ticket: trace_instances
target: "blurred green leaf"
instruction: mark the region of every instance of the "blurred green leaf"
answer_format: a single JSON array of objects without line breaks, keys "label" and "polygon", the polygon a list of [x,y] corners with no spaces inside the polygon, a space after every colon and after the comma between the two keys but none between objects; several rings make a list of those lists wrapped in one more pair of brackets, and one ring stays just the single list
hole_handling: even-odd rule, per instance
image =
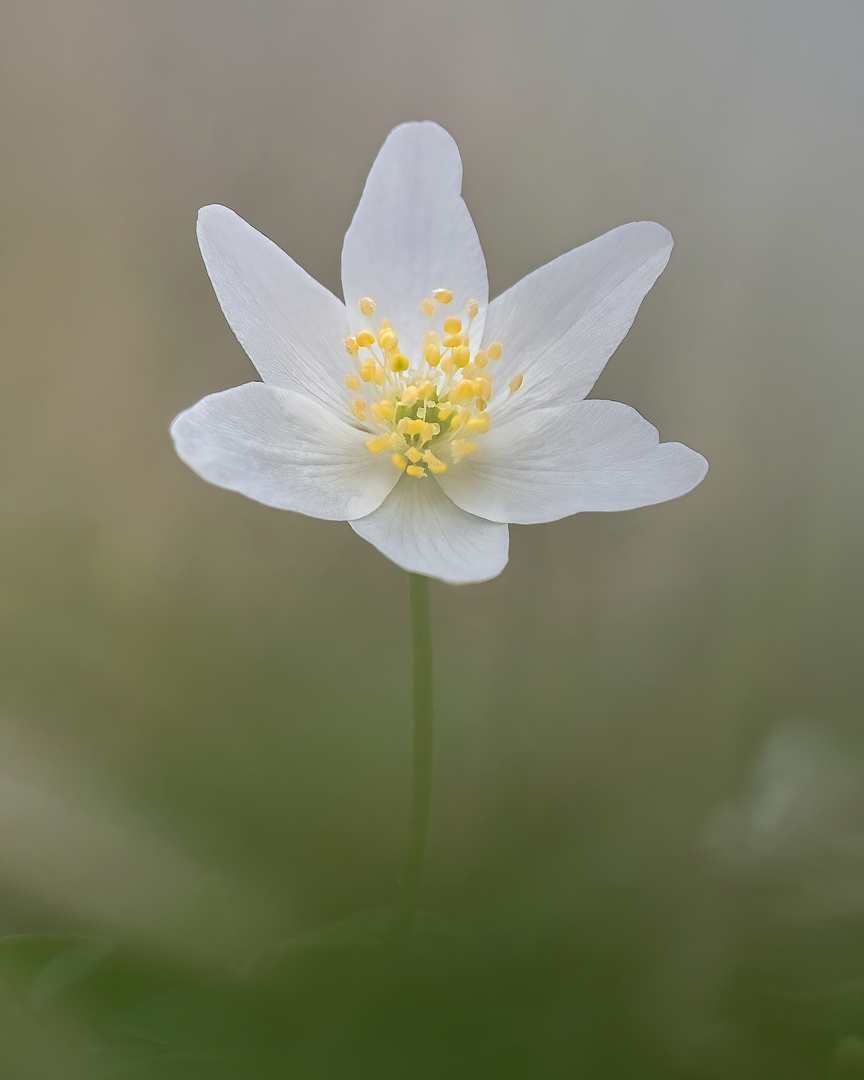
[{"label": "blurred green leaf", "polygon": [[0,938],[0,983],[12,992],[25,994],[33,1005],[42,1004],[66,986],[78,981],[94,970],[107,956],[114,944],[110,938],[80,935],[52,934],[23,934]]},{"label": "blurred green leaf", "polygon": [[163,993],[139,1002],[122,1016],[114,1026],[117,1031],[173,1049],[202,1051],[210,1047],[223,1031],[224,1005],[195,987],[175,986]]},{"label": "blurred green leaf", "polygon": [[[377,949],[386,945],[390,926],[390,907],[377,906],[359,910],[340,920],[309,931],[280,943],[260,953],[251,964],[252,975],[266,972],[293,954],[314,950]],[[458,927],[445,921],[433,912],[421,909],[416,914],[412,944],[416,947],[429,947],[458,944],[464,941],[464,932]]]},{"label": "blurred green leaf", "polygon": [[113,951],[116,943],[114,939],[95,937],[77,941],[57,954],[44,965],[35,977],[27,995],[28,1003],[37,1008],[43,1006],[67,988],[82,982],[98,969]]}]

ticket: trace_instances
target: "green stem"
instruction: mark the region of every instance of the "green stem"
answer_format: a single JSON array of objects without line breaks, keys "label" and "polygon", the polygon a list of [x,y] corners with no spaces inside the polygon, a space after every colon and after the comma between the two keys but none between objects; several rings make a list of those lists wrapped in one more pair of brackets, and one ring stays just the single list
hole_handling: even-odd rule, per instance
[{"label": "green stem", "polygon": [[390,939],[396,947],[404,947],[410,939],[422,876],[423,859],[427,838],[430,810],[433,756],[433,691],[431,619],[428,578],[409,573],[409,594],[412,630],[414,699],[413,762],[411,804],[407,844],[391,916]]}]

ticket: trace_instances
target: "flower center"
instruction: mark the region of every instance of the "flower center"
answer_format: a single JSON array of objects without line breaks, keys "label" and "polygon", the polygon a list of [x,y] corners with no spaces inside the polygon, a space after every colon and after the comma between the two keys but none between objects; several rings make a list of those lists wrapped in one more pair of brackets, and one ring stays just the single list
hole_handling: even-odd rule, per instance
[{"label": "flower center", "polygon": [[[487,409],[492,393],[493,369],[503,350],[497,341],[471,354],[469,339],[471,325],[480,310],[477,300],[468,300],[463,316],[447,314],[439,331],[431,327],[439,308],[453,303],[453,291],[440,287],[420,305],[430,324],[413,362],[401,349],[397,331],[385,317],[380,319],[377,332],[370,325],[345,338],[346,351],[354,360],[356,369],[344,377],[346,386],[352,395],[348,407],[352,415],[371,435],[366,444],[371,454],[389,450],[394,466],[415,479],[442,472],[478,448],[474,439],[488,431],[491,422]],[[358,304],[360,313],[371,321],[377,309],[372,297],[363,297]],[[523,376],[517,375],[508,382],[511,394],[520,388]]]}]

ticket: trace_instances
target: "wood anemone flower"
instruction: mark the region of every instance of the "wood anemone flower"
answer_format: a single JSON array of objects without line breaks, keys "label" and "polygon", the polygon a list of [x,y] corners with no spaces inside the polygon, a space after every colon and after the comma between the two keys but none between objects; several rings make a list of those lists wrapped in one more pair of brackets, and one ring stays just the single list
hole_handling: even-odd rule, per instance
[{"label": "wood anemone flower", "polygon": [[682,496],[700,482],[708,469],[704,457],[680,443],[660,443],[657,431],[633,409],[619,402],[585,399],[604,366],[631,326],[641,301],[669,260],[671,235],[657,223],[637,222],[619,227],[539,268],[490,303],[485,260],[472,219],[461,196],[462,161],[453,139],[435,123],[408,123],[391,131],[372,168],[341,253],[344,304],[260,233],[224,206],[207,206],[199,214],[198,235],[203,257],[225,316],[263,380],[211,395],[177,417],[171,428],[178,455],[204,479],[271,506],[330,520],[343,520],[390,559],[408,571],[459,585],[497,577],[508,561],[508,523],[542,523],[583,511],[618,511]]}]

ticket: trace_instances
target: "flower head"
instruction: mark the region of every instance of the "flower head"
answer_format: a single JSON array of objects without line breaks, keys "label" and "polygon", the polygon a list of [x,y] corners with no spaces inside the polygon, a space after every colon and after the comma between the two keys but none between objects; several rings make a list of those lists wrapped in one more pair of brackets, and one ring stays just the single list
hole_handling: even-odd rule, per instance
[{"label": "flower head", "polygon": [[607,360],[627,333],[643,297],[667,263],[673,242],[667,230],[649,221],[625,225],[549,263],[489,303],[485,261],[470,214],[461,197],[461,160],[453,139],[435,123],[410,123],[394,129],[375,160],[341,254],[344,304],[304,272],[288,255],[224,206],[206,206],[199,214],[198,234],[203,257],[225,316],[263,379],[207,397],[175,419],[171,430],[179,456],[206,480],[275,507],[350,523],[354,530],[403,568],[454,583],[480,582],[500,574],[508,559],[508,523],[548,522],[583,510],[612,511],[657,503],[684,494],[701,481],[708,465],[700,455],[679,443],[660,443],[656,430],[634,410],[616,402],[585,399]]}]

